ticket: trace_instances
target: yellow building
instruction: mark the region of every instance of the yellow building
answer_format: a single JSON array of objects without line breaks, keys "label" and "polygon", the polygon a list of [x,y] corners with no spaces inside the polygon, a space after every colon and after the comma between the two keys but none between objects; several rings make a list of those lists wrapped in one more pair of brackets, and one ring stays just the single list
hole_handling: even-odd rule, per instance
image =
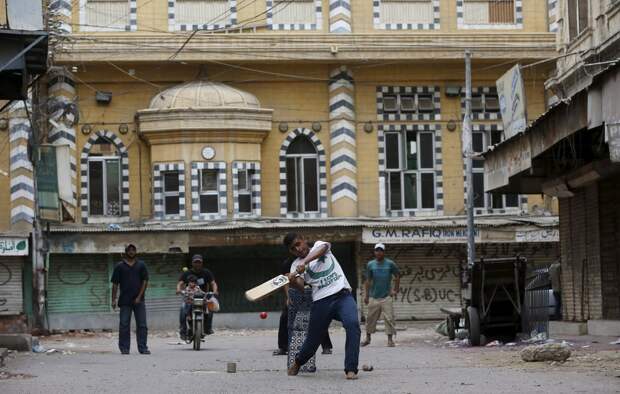
[{"label": "yellow building", "polygon": [[[247,312],[278,307],[280,300],[272,298],[267,305],[251,305],[242,300],[243,289],[277,274],[285,252],[278,246],[285,231],[298,231],[333,242],[348,275],[358,288],[375,240],[398,244],[387,250],[405,272],[396,312],[399,318],[437,318],[440,306],[459,305],[458,270],[464,247],[464,175],[461,145],[465,49],[473,53],[474,147],[480,152],[503,139],[495,80],[516,63],[522,63],[530,120],[546,110],[544,83],[551,66],[543,60],[554,56],[553,7],[540,0],[75,0],[50,2],[58,36],[54,57],[57,68],[48,79],[49,121],[47,143],[68,147],[68,160],[58,159],[58,172],[72,181],[60,185],[60,214],[65,221],[50,228],[50,260],[47,303],[52,327],[78,327],[78,316],[97,314],[98,325],[114,324],[107,302],[109,287],[106,274],[128,241],[135,242],[152,269],[151,306],[164,315],[177,307],[172,284],[189,254],[203,253],[221,285],[227,312]],[[558,256],[555,219],[530,216],[517,222],[515,216],[548,212],[551,204],[539,196],[485,195],[482,162],[478,161],[474,178],[481,255],[527,254],[540,264]],[[9,191],[9,176],[0,178],[2,205],[16,208]],[[1,230],[11,230],[10,208],[0,215]],[[249,272],[240,281],[239,270]]]}]

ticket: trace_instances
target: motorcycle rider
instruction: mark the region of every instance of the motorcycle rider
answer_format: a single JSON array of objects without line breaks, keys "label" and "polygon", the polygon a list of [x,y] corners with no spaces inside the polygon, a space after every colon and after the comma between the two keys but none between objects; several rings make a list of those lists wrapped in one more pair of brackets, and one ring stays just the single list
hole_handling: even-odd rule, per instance
[{"label": "motorcycle rider", "polygon": [[[176,293],[180,294],[189,283],[189,279],[190,275],[194,275],[197,278],[196,283],[204,293],[212,291],[216,297],[219,295],[218,286],[213,275],[208,269],[204,268],[204,262],[202,257],[199,253],[192,257],[192,268],[182,273],[177,284]],[[180,332],[181,339],[185,339],[187,331],[186,322],[185,303],[183,303],[181,307],[179,316]],[[205,333],[209,335],[213,334],[212,326],[213,312],[206,315],[205,328]]]},{"label": "motorcycle rider", "polygon": [[195,296],[204,296],[205,294],[197,285],[197,278],[194,274],[188,276],[188,284],[184,291],[184,306],[183,304],[185,320],[186,322],[188,317],[191,319],[192,302]]}]

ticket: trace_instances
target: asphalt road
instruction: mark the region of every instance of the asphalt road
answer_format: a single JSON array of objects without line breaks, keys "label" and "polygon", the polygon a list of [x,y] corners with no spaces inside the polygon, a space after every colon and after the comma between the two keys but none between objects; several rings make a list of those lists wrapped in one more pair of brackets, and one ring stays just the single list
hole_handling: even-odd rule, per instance
[{"label": "asphalt road", "polygon": [[[374,372],[361,372],[357,381],[345,381],[343,371],[344,331],[338,328],[331,330],[335,348],[333,355],[318,355],[316,373],[290,377],[286,375],[286,357],[271,356],[276,340],[276,331],[221,331],[208,338],[201,352],[192,351],[190,345],[180,345],[171,333],[160,333],[149,336],[152,355],[138,355],[134,342],[131,355],[123,356],[117,352],[115,334],[98,334],[94,336],[54,336],[41,340],[46,349],[58,349],[52,354],[20,353],[10,360],[0,379],[0,393],[162,393],[185,392],[230,393],[310,393],[587,393],[620,393],[620,352],[611,350],[600,354],[584,348],[574,360],[561,365],[522,363],[518,356],[518,348],[471,348],[447,347],[446,341],[425,328],[411,328],[398,334],[396,348],[385,348],[385,336],[379,332],[373,339],[373,343],[361,351],[360,364],[373,364]],[[226,373],[227,362],[236,362],[237,373]]]}]

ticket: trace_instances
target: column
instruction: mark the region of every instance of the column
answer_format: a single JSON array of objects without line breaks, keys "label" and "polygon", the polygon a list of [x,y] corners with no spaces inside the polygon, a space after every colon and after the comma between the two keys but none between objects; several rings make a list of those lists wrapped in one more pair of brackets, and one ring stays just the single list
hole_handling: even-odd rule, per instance
[{"label": "column", "polygon": [[330,33],[352,33],[351,20],[351,0],[329,0],[329,21]]},{"label": "column", "polygon": [[357,217],[357,174],[354,100],[354,89],[352,73],[344,66],[340,66],[330,73],[329,87],[330,148],[331,199],[332,205],[331,216],[350,217]]},{"label": "column", "polygon": [[13,104],[9,112],[10,167],[10,183],[11,193],[10,197],[11,207],[11,230],[19,232],[31,231],[34,218],[34,193],[33,166],[28,153],[28,143],[32,133],[31,122],[30,124],[27,107],[24,101],[20,101]]}]

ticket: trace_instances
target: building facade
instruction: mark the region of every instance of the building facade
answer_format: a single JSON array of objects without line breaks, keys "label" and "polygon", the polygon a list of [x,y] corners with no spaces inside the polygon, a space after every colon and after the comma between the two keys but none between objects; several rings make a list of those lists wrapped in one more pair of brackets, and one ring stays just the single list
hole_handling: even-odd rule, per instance
[{"label": "building facade", "polygon": [[[617,322],[620,318],[620,291],[618,285],[620,274],[618,240],[620,219],[614,206],[618,204],[619,166],[618,135],[620,128],[620,108],[618,104],[620,74],[617,63],[620,53],[620,2],[605,0],[579,0],[575,1],[558,1],[556,17],[558,58],[556,68],[545,84],[554,105],[519,137],[501,144],[487,156],[488,169],[508,169],[502,179],[489,187],[493,191],[531,193],[541,192],[559,197],[563,308],[564,321],[583,323],[588,322],[589,333],[607,335],[618,330]],[[605,327],[613,327],[612,331],[600,331],[596,321],[607,320]],[[523,153],[515,157],[517,151]]]},{"label": "building facade", "polygon": [[[464,240],[453,234],[464,227],[464,168],[461,156],[461,123],[464,110],[464,51],[469,48],[474,54],[474,147],[480,152],[503,139],[495,80],[515,62],[534,63],[555,55],[555,36],[550,30],[553,4],[534,0],[473,1],[467,0],[392,1],[308,0],[215,0],[125,1],[81,0],[77,3],[51,2],[57,28],[64,31],[54,58],[57,66],[47,84],[47,96],[59,111],[49,110],[48,143],[66,150],[57,157],[57,171],[67,180],[58,184],[59,208],[48,213],[63,223],[51,226],[47,305],[52,328],[94,324],[110,318],[108,276],[125,243],[132,240],[152,267],[149,308],[168,317],[177,306],[173,285],[189,254],[203,253],[221,285],[224,311],[240,313],[279,307],[276,297],[259,306],[243,301],[243,290],[276,274],[285,254],[279,245],[285,231],[307,231],[310,237],[330,240],[358,289],[365,261],[370,260],[374,229],[395,228],[401,231],[392,241],[412,285],[401,298],[399,319],[440,317],[438,299],[448,306],[460,302],[458,271]],[[550,212],[552,204],[539,196],[522,194],[487,195],[481,158],[474,176],[476,214],[487,220],[480,243],[481,253],[497,243],[496,256],[513,255],[525,248],[542,264],[557,258],[554,221],[520,222],[514,218]],[[544,81],[552,66],[543,62],[524,71],[529,113],[533,118],[547,110]],[[79,121],[67,121],[63,108],[78,108]],[[434,230],[437,237],[413,237],[416,228]],[[418,282],[425,277],[441,278],[439,285]],[[248,270],[243,283],[237,281],[239,269]],[[538,236],[517,236],[542,229]],[[8,229],[9,217],[0,222]],[[429,273],[415,276],[420,268]]]}]

